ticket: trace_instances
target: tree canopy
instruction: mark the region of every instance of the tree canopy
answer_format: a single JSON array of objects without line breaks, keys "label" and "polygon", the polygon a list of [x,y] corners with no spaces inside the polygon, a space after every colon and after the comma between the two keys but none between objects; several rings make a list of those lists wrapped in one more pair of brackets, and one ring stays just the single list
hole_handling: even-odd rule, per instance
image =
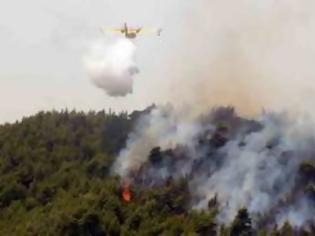
[{"label": "tree canopy", "polygon": [[[240,210],[233,223],[229,226],[219,226],[215,219],[218,213],[216,197],[209,202],[209,209],[205,211],[195,211],[190,209],[187,183],[183,180],[154,188],[146,188],[134,186],[132,190],[133,198],[129,203],[122,201],[119,187],[120,183],[120,178],[111,174],[111,166],[120,149],[125,145],[129,133],[139,115],[139,111],[133,114],[121,113],[117,114],[103,111],[86,113],[66,110],[61,112],[42,112],[12,124],[3,124],[0,129],[0,235],[80,235],[84,236],[93,235],[97,236],[108,235],[217,235],[253,235],[255,231],[252,225],[250,216],[245,208]],[[157,148],[151,151],[151,161],[157,164],[160,160],[160,150]],[[307,175],[313,175],[313,166],[305,163],[300,169]],[[287,223],[279,234],[292,230]]]}]

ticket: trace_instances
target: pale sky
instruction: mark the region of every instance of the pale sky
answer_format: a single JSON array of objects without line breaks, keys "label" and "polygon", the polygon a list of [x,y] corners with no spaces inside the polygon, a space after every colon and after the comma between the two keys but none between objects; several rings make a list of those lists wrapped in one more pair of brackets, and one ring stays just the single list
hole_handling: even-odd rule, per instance
[{"label": "pale sky", "polygon": [[[153,71],[160,71],[159,67],[163,62],[163,51],[172,46],[172,28],[179,24],[184,14],[189,8],[189,1],[171,0],[166,1],[152,0],[131,1],[123,0],[30,0],[26,1],[12,0],[0,3],[0,115],[0,122],[10,122],[35,113],[40,110],[64,109],[92,110],[107,109],[126,110],[142,108],[156,101],[154,94],[156,84],[155,79],[164,76],[156,74],[156,78],[150,78]],[[90,42],[104,36],[99,31],[99,27],[120,27],[125,21],[135,26],[163,27],[164,31],[163,37],[149,37],[138,39],[136,43],[138,49],[136,59],[141,72],[135,79],[133,94],[120,98],[112,98],[108,96],[101,90],[92,85],[82,65],[82,57]]]},{"label": "pale sky", "polygon": [[[232,105],[245,113],[256,112],[263,108],[285,109],[289,107],[295,110],[301,107],[307,110],[315,106],[315,1],[311,0],[182,0],[32,0],[25,1],[17,0],[5,1],[1,0],[0,8],[0,123],[14,121],[42,110],[62,109],[67,108],[87,111],[104,109],[125,110],[141,109],[153,103],[163,104],[169,101],[175,102],[190,103],[190,110],[198,106],[203,110],[208,109],[210,105]],[[136,61],[141,73],[134,78],[134,92],[125,97],[113,98],[92,84],[83,66],[82,59],[91,43],[101,38],[110,37],[100,34],[100,27],[119,27],[125,22],[132,26],[159,27],[163,29],[161,37],[149,36],[136,38]]]}]

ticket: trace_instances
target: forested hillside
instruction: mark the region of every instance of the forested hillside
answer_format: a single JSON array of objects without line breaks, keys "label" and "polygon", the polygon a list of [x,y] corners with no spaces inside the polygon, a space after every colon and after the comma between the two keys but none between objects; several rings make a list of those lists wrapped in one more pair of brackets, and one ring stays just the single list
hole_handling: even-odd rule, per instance
[{"label": "forested hillside", "polygon": [[[257,235],[294,235],[298,233],[302,235],[314,235],[315,231],[308,233],[301,230],[294,230],[286,223],[281,229],[268,233],[263,228],[255,229],[250,217],[245,208],[240,210],[234,221],[231,225],[223,226],[216,223],[215,219],[218,212],[216,198],[211,200],[207,211],[194,211],[190,209],[188,187],[185,178],[177,182],[170,181],[165,185],[153,188],[147,188],[134,186],[127,197],[122,194],[124,190],[119,178],[111,173],[111,166],[119,151],[124,145],[130,132],[141,112],[115,114],[102,111],[88,113],[64,111],[60,112],[41,112],[14,124],[5,124],[0,127],[0,235],[124,235]],[[307,173],[312,173],[314,166],[305,166]]]}]

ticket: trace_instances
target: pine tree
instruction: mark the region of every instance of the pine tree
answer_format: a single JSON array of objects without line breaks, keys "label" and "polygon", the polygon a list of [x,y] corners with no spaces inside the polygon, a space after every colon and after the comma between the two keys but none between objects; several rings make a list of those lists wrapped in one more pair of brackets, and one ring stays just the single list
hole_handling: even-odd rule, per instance
[{"label": "pine tree", "polygon": [[244,209],[240,209],[232,225],[231,232],[230,236],[249,236],[253,235],[252,223],[247,210],[246,208],[242,208]]}]

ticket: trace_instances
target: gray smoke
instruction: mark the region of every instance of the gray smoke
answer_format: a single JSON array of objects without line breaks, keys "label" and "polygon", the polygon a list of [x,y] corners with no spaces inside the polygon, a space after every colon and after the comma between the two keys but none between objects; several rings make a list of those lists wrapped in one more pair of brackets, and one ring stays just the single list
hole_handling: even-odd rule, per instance
[{"label": "gray smoke", "polygon": [[133,86],[133,76],[139,72],[139,71],[135,63],[134,56],[136,48],[134,44],[130,40],[124,39],[120,39],[112,43],[110,43],[103,40],[97,41],[92,44],[90,50],[89,54],[84,57],[84,64],[93,83],[98,87],[104,90],[108,95],[113,96],[124,96],[132,92]]},{"label": "gray smoke", "polygon": [[[315,161],[315,150],[313,146],[315,139],[314,122],[306,117],[294,118],[285,113],[277,114],[265,113],[255,120],[249,120],[238,117],[232,109],[220,109],[196,118],[188,118],[189,110],[179,112],[170,106],[156,108],[148,115],[142,117],[134,130],[130,135],[126,147],[120,153],[113,170],[123,178],[131,178],[136,183],[152,186],[161,183],[171,176],[174,180],[184,177],[188,178],[192,198],[191,207],[197,209],[207,209],[209,200],[217,195],[220,205],[220,213],[217,220],[222,223],[231,223],[240,208],[247,207],[253,218],[257,222],[268,215],[280,226],[286,221],[297,227],[305,226],[309,221],[314,222],[314,205],[305,191],[305,186],[301,182],[299,168],[303,161]],[[160,147],[162,159],[152,163],[149,157],[151,150],[156,147]],[[222,124],[228,128],[224,131],[218,131],[218,127]]]},{"label": "gray smoke", "polygon": [[127,176],[129,172],[133,170],[137,171],[143,163],[145,163],[152,148],[158,145],[164,149],[173,148],[180,144],[185,144],[192,143],[195,136],[200,132],[201,126],[196,123],[193,123],[182,119],[181,113],[176,113],[171,105],[155,109],[149,114],[141,118],[134,130],[129,136],[125,149],[121,150],[120,154],[115,166],[115,171],[123,176]]},{"label": "gray smoke", "polygon": [[[247,207],[256,221],[269,215],[281,226],[287,220],[294,226],[306,225],[309,220],[314,222],[314,208],[301,183],[300,164],[304,161],[314,161],[314,118],[303,117],[313,105],[315,88],[313,63],[314,59],[312,39],[314,39],[314,2],[305,0],[271,1],[263,1],[198,0],[179,12],[177,3],[166,19],[164,27],[169,31],[162,37],[168,46],[152,52],[159,58],[156,70],[146,77],[147,85],[139,86],[147,97],[147,91],[160,102],[169,101],[178,108],[160,107],[141,118],[133,131],[129,136],[126,146],[120,153],[114,166],[114,171],[124,178],[131,178],[135,182],[150,186],[161,183],[169,177],[177,178],[188,177],[192,197],[191,208],[206,209],[209,200],[217,195],[220,203],[220,214],[217,220],[229,224],[241,207]],[[242,114],[251,115],[257,119],[253,120],[243,119],[230,112],[221,114],[217,111],[208,114],[208,107],[232,105],[237,108]],[[149,157],[151,150],[159,146],[163,158],[152,163]],[[226,123],[229,131],[219,131],[227,135],[226,139],[217,134],[221,122]],[[290,113],[259,114],[263,107],[270,110],[285,111]]]}]

